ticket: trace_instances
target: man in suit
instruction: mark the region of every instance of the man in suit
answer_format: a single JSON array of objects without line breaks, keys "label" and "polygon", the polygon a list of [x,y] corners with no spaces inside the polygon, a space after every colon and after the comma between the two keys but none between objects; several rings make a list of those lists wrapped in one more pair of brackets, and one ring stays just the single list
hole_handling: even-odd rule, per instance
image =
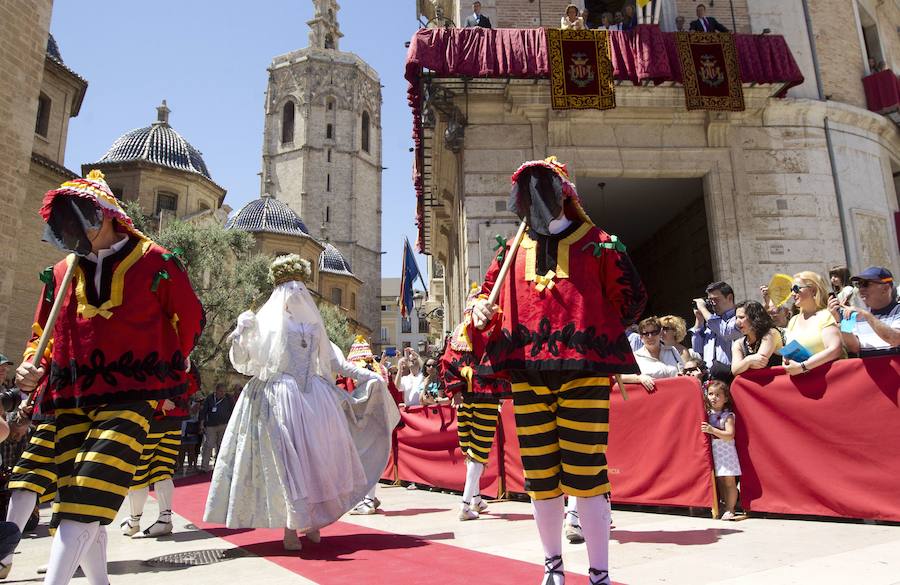
[{"label": "man in suit", "polygon": [[706,16],[706,6],[703,4],[698,4],[696,8],[697,20],[692,21],[690,24],[690,31],[699,32],[729,32],[729,30],[717,21],[715,18]]},{"label": "man in suit", "polygon": [[492,27],[491,23],[488,17],[482,14],[481,13],[481,2],[476,1],[472,3],[473,14],[467,17],[465,23],[465,27],[479,27],[491,29]]}]

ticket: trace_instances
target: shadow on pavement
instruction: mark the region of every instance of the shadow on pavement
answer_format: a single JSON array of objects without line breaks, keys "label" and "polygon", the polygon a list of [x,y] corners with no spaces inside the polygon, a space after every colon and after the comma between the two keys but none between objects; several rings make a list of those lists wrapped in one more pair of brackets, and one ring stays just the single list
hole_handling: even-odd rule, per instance
[{"label": "shadow on pavement", "polygon": [[413,508],[411,509],[381,512],[381,515],[388,517],[401,517],[442,512],[446,512],[450,510],[446,508]]},{"label": "shadow on pavement", "polygon": [[609,538],[622,544],[637,543],[670,544],[689,546],[690,545],[705,545],[715,543],[723,536],[744,532],[734,529],[721,529],[710,528],[698,530],[670,531],[633,531],[613,529]]}]

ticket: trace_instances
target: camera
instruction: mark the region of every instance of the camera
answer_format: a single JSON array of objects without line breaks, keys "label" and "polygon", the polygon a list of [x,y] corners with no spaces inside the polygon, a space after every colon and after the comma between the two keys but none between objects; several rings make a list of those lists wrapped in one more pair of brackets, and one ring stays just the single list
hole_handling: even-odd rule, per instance
[{"label": "camera", "polygon": [[[708,300],[703,300],[703,304],[706,308],[708,311],[713,312],[714,310],[711,304]],[[691,312],[697,310],[697,306],[695,302],[693,300],[691,303]]]},{"label": "camera", "polygon": [[12,388],[0,392],[0,406],[7,412],[12,412],[17,409],[22,400],[20,392],[17,388]]}]

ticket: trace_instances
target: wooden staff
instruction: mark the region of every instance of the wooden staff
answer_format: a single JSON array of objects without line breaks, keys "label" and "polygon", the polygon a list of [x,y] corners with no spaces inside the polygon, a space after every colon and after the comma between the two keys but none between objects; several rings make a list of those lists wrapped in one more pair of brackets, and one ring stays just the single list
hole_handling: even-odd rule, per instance
[{"label": "wooden staff", "polygon": [[489,296],[488,301],[491,307],[495,305],[503,282],[512,265],[516,252],[524,237],[527,222],[523,220],[520,225],[511,246],[504,259],[503,264]]},{"label": "wooden staff", "polygon": [[[32,364],[38,367],[40,362],[52,336],[53,330],[61,309],[65,295],[66,295],[78,263],[78,256],[74,254],[69,256],[67,269],[58,290],[37,346],[32,360]],[[39,392],[35,389],[29,396],[24,406],[20,408],[20,412],[24,409],[33,408],[38,396]]]}]

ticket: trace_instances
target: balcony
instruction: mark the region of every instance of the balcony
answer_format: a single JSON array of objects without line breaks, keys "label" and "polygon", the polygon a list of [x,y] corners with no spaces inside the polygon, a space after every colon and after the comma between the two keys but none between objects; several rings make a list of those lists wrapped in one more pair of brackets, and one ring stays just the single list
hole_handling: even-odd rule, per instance
[{"label": "balcony", "polygon": [[[452,211],[443,209],[439,191],[435,191],[435,151],[445,150],[455,153],[464,148],[466,117],[470,96],[493,93],[505,97],[527,90],[527,86],[547,88],[548,100],[550,69],[546,29],[458,29],[433,28],[419,30],[410,41],[405,77],[409,83],[408,99],[413,115],[413,135],[415,143],[414,178],[417,199],[418,249],[430,254],[434,236],[428,211],[448,215]],[[612,76],[618,92],[639,96],[641,102],[631,100],[632,105],[656,107],[680,107],[679,97],[683,76],[674,33],[663,33],[657,25],[643,24],[628,32],[612,31],[609,36]],[[803,82],[803,77],[784,38],[779,35],[734,34],[734,43],[743,91],[758,100],[785,96],[788,89]]]},{"label": "balcony", "polygon": [[896,125],[900,126],[900,78],[889,69],[888,69],[867,76],[862,79],[867,102],[868,109],[872,111],[886,116],[892,120]]}]

